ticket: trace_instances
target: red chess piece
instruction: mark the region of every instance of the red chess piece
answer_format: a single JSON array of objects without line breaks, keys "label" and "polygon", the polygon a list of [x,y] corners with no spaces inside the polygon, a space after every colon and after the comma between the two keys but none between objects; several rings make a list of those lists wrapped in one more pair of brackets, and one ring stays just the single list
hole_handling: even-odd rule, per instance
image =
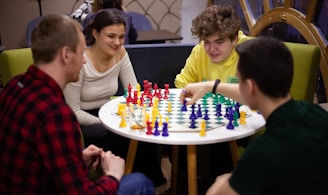
[{"label": "red chess piece", "polygon": [[166,91],[164,91],[164,99],[167,100],[168,98],[168,92]]},{"label": "red chess piece", "polygon": [[169,93],[169,84],[164,84],[165,90],[164,94],[166,91],[168,95]]},{"label": "red chess piece", "polygon": [[153,91],[153,96],[157,97],[158,91],[158,86],[156,82],[153,87],[154,93]]},{"label": "red chess piece", "polygon": [[[148,91],[148,80],[144,80],[143,83],[144,90],[144,94],[147,95]],[[146,95],[146,97],[147,97],[147,96]]]},{"label": "red chess piece", "polygon": [[134,91],[133,102],[133,104],[137,104],[138,98],[137,91]]},{"label": "red chess piece", "polygon": [[126,103],[128,106],[130,102],[131,104],[133,101],[131,94],[131,92],[128,92],[128,95],[126,99]]},{"label": "red chess piece", "polygon": [[152,131],[151,121],[147,121],[146,124],[147,122],[147,129],[146,134],[148,135],[152,135],[153,134]]},{"label": "red chess piece", "polygon": [[132,93],[130,92],[132,92],[132,88],[131,84],[128,84],[128,92]]},{"label": "red chess piece", "polygon": [[140,98],[140,106],[143,106],[144,102],[143,96],[144,95],[140,96],[139,100]]},{"label": "red chess piece", "polygon": [[152,97],[150,97],[149,100],[149,105],[147,106],[152,107],[153,106]]},{"label": "red chess piece", "polygon": [[162,98],[161,89],[160,87],[158,90],[157,96],[160,101]]}]

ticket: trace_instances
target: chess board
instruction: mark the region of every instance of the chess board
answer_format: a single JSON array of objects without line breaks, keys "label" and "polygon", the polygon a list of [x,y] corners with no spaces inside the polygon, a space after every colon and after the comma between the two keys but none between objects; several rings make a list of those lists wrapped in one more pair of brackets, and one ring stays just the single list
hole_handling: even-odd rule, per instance
[{"label": "chess board", "polygon": [[[217,95],[217,96],[210,94],[212,93],[207,94],[202,98],[197,101],[194,105],[194,109],[192,109],[192,105],[187,105],[187,111],[180,111],[183,106],[179,98],[180,90],[171,90],[169,94],[166,99],[162,98],[158,100],[158,111],[157,117],[153,120],[152,114],[154,106],[154,97],[152,100],[153,105],[150,105],[150,99],[145,98],[143,103],[145,106],[141,106],[137,104],[130,106],[130,109],[133,113],[134,117],[137,121],[145,126],[145,112],[147,112],[149,116],[149,120],[152,121],[152,126],[155,127],[154,120],[158,124],[158,128],[160,131],[162,127],[162,123],[167,121],[168,125],[168,129],[170,132],[189,131],[193,132],[201,130],[201,121],[205,120],[206,127],[205,130],[211,130],[222,126],[226,126],[229,122],[226,116],[227,108],[233,107],[234,110],[236,102],[223,96]],[[190,117],[193,112],[197,116],[194,121],[193,126]],[[131,124],[132,124],[131,115],[127,114],[125,119]],[[218,116],[217,104],[221,104],[221,108],[219,112],[222,116]],[[247,107],[243,106],[238,109],[247,109]],[[120,104],[126,104],[126,101],[121,101]],[[238,120],[237,118],[234,125],[238,125]],[[117,115],[117,110],[111,114]],[[204,120],[207,111],[207,118],[209,119]],[[247,116],[251,114],[248,109]],[[170,103],[170,112],[168,109]],[[128,114],[130,111],[127,110]]]}]

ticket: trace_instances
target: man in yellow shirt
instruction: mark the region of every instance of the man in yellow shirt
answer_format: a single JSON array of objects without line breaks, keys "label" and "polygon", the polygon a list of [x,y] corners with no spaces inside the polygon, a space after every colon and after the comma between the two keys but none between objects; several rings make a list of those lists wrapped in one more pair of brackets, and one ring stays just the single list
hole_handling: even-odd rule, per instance
[{"label": "man in yellow shirt", "polygon": [[238,56],[235,50],[235,46],[249,39],[240,29],[241,25],[241,21],[233,8],[229,5],[225,6],[218,5],[214,5],[209,7],[199,15],[192,21],[192,26],[191,31],[193,36],[197,36],[200,40],[200,43],[195,46],[187,60],[185,66],[175,78],[175,86],[178,88],[182,88],[189,83],[199,82],[205,80],[212,80],[219,79],[223,82],[235,82],[236,76],[236,69],[238,60]]},{"label": "man in yellow shirt", "polygon": [[[247,36],[240,30],[241,26],[241,21],[234,9],[229,5],[213,5],[208,7],[193,20],[191,29],[192,35],[198,37],[200,41],[193,49],[190,55],[187,59],[184,67],[176,77],[174,85],[178,88],[183,88],[190,83],[200,82],[204,80],[213,80],[218,79],[224,82],[238,82],[236,75],[238,59],[238,55],[234,48],[239,44],[251,38]],[[204,155],[199,163],[202,170],[198,170],[199,176],[203,178],[203,182],[205,182],[205,186],[213,182],[216,176],[232,170],[232,165],[231,156],[229,150],[229,145],[226,143],[219,143],[206,146],[198,147]],[[247,140],[237,142],[243,145],[247,144]],[[180,158],[179,162],[184,162],[187,160],[181,158],[184,155],[180,155]],[[182,169],[187,165],[179,163],[180,170]],[[179,153],[185,153],[185,149],[180,147]]]}]

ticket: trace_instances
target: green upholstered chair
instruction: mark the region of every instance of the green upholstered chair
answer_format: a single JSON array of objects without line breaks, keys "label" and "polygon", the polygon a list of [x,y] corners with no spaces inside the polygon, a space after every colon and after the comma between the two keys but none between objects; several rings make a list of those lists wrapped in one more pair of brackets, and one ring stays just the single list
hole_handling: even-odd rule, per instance
[{"label": "green upholstered chair", "polygon": [[304,100],[309,102],[313,102],[318,74],[319,68],[320,58],[321,56],[320,49],[318,46],[306,44],[296,43],[285,42],[286,45],[291,52],[293,57],[294,63],[294,73],[293,80],[290,93],[294,99],[299,100]]},{"label": "green upholstered chair", "polygon": [[1,53],[0,54],[0,73],[2,76],[4,86],[10,79],[19,74],[23,73],[27,70],[28,66],[32,64],[33,60],[31,50],[30,48],[22,48],[24,49],[19,49],[5,50]]}]

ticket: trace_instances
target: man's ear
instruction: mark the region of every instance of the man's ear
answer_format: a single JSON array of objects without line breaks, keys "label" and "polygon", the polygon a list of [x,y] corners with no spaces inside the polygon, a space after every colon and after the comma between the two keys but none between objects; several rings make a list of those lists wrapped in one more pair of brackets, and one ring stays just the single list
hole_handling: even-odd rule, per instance
[{"label": "man's ear", "polygon": [[246,85],[248,89],[246,90],[249,91],[250,95],[252,95],[252,96],[257,94],[258,92],[258,87],[256,83],[253,79],[246,79]]},{"label": "man's ear", "polygon": [[63,63],[63,64],[68,65],[70,64],[71,60],[71,50],[66,46],[64,46],[64,47],[60,49],[60,57]]}]

